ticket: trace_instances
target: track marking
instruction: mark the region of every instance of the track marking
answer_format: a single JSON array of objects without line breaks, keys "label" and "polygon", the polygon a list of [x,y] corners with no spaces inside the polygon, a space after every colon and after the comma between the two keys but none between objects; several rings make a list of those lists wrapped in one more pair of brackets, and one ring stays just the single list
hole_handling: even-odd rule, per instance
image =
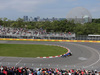
[{"label": "track marking", "polygon": [[5,58],[7,57],[2,57],[0,60],[0,62]]},{"label": "track marking", "polygon": [[[85,67],[86,68],[91,66],[94,65],[100,61],[100,52],[99,54],[98,51],[96,49],[92,48],[91,47],[89,48],[94,49],[95,52],[96,50],[96,54],[97,52],[99,56],[99,59],[95,62],[91,64],[90,65]],[[23,60],[20,60],[17,64],[16,62],[17,65]],[[81,46],[85,47],[89,47],[89,46],[87,46],[81,45]],[[81,44],[77,44],[79,45]],[[83,67],[84,67],[84,66],[83,65]]]},{"label": "track marking", "polygon": [[80,57],[77,59],[82,60],[88,60],[88,59],[84,57]]},{"label": "track marking", "polygon": [[[86,68],[87,68],[96,64],[100,61],[100,53],[96,50],[92,49],[99,55],[99,59],[95,62],[94,63],[89,65],[90,66],[83,67]],[[90,46],[90,48],[91,48],[91,47]]]},{"label": "track marking", "polygon": [[21,60],[18,61],[15,66],[17,66],[23,59],[22,57]]},{"label": "track marking", "polygon": [[[66,51],[68,52],[64,54],[66,54],[70,52],[71,52],[69,48],[59,45],[53,44],[43,44],[45,45],[49,45],[61,47],[69,51]],[[61,57],[62,55],[63,54],[55,56],[41,57],[36,57],[39,58],[50,58]]]},{"label": "track marking", "polygon": [[[93,63],[88,66],[84,66],[84,68],[87,68],[92,66],[96,64],[100,61],[100,53],[95,49],[88,46],[77,44],[78,45],[79,45],[86,48],[91,48],[88,50],[93,50],[94,51],[98,54],[99,58],[96,62]],[[76,43],[74,44],[75,43],[70,43],[76,45]],[[65,42],[65,44],[66,44],[66,43]]]}]

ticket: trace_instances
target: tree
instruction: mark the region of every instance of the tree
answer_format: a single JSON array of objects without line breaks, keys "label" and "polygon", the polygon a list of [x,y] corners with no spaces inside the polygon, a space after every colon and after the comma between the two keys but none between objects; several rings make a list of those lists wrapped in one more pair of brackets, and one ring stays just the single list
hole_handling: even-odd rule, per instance
[{"label": "tree", "polygon": [[7,18],[5,16],[3,19],[3,26],[6,27],[7,27]]},{"label": "tree", "polygon": [[3,22],[1,17],[0,20],[0,25],[3,25]]},{"label": "tree", "polygon": [[83,26],[81,24],[77,23],[76,27],[74,29],[75,34],[76,32],[76,35],[83,35]]},{"label": "tree", "polygon": [[15,21],[17,21],[17,27],[23,27],[23,19],[21,18],[19,18]]}]

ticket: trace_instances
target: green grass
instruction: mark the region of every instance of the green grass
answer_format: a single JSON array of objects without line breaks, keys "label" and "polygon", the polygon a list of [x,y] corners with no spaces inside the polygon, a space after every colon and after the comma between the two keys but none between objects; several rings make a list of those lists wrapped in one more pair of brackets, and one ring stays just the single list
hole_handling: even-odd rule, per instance
[{"label": "green grass", "polygon": [[50,56],[54,56],[63,54],[67,52],[68,51],[64,48],[56,46],[44,45],[40,45],[26,44],[0,44],[0,56],[4,56],[19,57],[39,57]]}]

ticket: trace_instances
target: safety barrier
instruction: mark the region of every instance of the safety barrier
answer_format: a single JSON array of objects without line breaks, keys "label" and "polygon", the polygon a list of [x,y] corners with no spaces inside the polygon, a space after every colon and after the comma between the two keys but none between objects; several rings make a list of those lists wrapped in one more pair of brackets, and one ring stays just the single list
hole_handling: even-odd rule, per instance
[{"label": "safety barrier", "polygon": [[100,41],[87,40],[58,40],[46,39],[19,39],[7,38],[0,38],[0,40],[11,40],[15,41],[13,40],[18,41],[46,41],[59,42],[89,42],[96,43],[100,43]]}]

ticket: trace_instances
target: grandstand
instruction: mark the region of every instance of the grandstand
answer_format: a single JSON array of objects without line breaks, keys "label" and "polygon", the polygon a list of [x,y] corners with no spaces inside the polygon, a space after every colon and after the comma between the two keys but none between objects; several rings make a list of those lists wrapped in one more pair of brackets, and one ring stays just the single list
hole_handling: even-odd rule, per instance
[{"label": "grandstand", "polygon": [[13,67],[1,66],[0,69],[0,75],[100,75],[100,72],[96,70],[87,70],[83,69],[85,70],[79,69],[69,69],[71,70],[66,69],[62,69],[54,68],[56,69],[52,68],[37,68],[35,69],[27,67]]},{"label": "grandstand", "polygon": [[66,33],[58,33],[46,32],[46,30],[36,29],[28,29],[30,30],[23,28],[16,28],[4,27],[0,27],[0,37],[3,38],[24,38],[31,39],[29,38],[34,39],[75,39],[75,33],[70,33],[72,32]]}]

